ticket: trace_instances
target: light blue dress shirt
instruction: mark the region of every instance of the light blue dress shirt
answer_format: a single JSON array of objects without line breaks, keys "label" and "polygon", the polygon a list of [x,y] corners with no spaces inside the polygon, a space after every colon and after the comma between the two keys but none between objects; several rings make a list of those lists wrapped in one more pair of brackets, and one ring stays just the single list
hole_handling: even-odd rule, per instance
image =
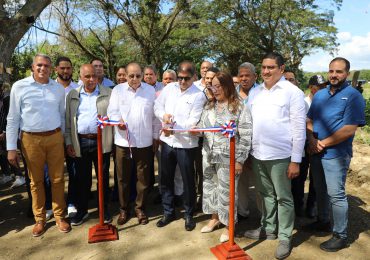
[{"label": "light blue dress shirt", "polygon": [[10,96],[10,106],[7,118],[6,136],[7,142],[7,150],[16,150],[19,131],[18,129],[29,132],[41,132],[53,130],[59,127],[61,127],[64,132],[65,120],[65,95],[64,88],[60,85],[50,78],[48,84],[43,84],[36,82],[32,76],[22,79],[13,84]]},{"label": "light blue dress shirt", "polygon": [[99,94],[99,90],[97,86],[96,86],[95,90],[91,93],[87,93],[82,86],[80,93],[80,104],[77,113],[77,125],[78,133],[81,134],[88,134],[97,133],[97,110],[96,101]]}]

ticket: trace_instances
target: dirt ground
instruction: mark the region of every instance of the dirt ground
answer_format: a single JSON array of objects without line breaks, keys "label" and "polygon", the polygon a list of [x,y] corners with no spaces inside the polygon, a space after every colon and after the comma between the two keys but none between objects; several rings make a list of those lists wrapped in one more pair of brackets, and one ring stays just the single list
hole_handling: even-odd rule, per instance
[{"label": "dirt ground", "polygon": [[[0,259],[131,259],[215,259],[209,248],[218,244],[222,229],[206,234],[200,233],[201,227],[207,223],[208,217],[200,213],[196,214],[197,228],[191,232],[185,231],[181,211],[177,214],[178,220],[163,228],[157,228],[155,224],[161,216],[162,209],[160,205],[154,204],[152,195],[147,212],[150,218],[149,224],[145,226],[137,225],[137,218],[132,218],[127,224],[118,227],[119,240],[94,244],[88,244],[88,231],[90,227],[98,223],[98,217],[95,200],[91,200],[90,217],[83,225],[76,227],[68,234],[62,234],[56,228],[54,218],[47,223],[47,232],[39,238],[33,238],[31,234],[34,221],[27,217],[28,203],[27,194],[24,187],[10,189],[10,184],[0,186],[0,219],[6,220],[0,225]],[[328,253],[319,249],[319,244],[328,239],[331,235],[302,231],[300,226],[314,221],[306,218],[297,218],[294,233],[292,255],[287,259],[296,260],[300,259],[361,260],[370,259],[370,147],[366,145],[356,144],[347,183],[347,192],[350,206],[349,215],[349,235],[350,247],[335,253]],[[241,236],[244,230],[258,227],[259,216],[251,197],[251,216],[237,225],[236,230],[237,236],[235,241],[250,256],[254,259],[274,259],[274,254],[278,241],[254,241]],[[114,217],[114,225],[118,214],[118,202],[113,202],[110,207]]]}]

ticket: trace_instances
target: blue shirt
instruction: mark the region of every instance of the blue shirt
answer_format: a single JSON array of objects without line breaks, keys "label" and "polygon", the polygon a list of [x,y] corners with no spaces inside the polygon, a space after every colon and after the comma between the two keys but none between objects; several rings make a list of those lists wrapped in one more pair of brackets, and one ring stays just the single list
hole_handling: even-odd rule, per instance
[{"label": "blue shirt", "polygon": [[91,93],[87,93],[84,89],[84,87],[81,88],[80,95],[80,104],[78,108],[77,115],[77,125],[78,133],[81,134],[88,134],[97,133],[97,108],[96,101],[99,94],[99,90],[97,86],[96,86],[95,90]]},{"label": "blue shirt", "polygon": [[[317,92],[314,97],[310,108],[307,115],[313,122],[313,133],[316,139],[322,140],[332,135],[337,131],[346,125],[356,125],[361,126],[365,125],[365,100],[359,92],[347,83],[345,83],[332,95],[330,92],[330,84],[328,87]],[[327,159],[331,159],[341,157],[348,155],[352,156],[352,148],[353,136],[336,145],[326,148],[322,154],[322,158]]]},{"label": "blue shirt", "polygon": [[53,130],[59,127],[61,127],[64,132],[65,120],[65,97],[64,88],[60,85],[50,78],[48,84],[43,84],[36,82],[32,76],[30,76],[14,83],[11,90],[9,112],[7,118],[6,136],[7,144],[7,150],[16,150],[19,131],[18,129],[29,132],[41,132]]}]

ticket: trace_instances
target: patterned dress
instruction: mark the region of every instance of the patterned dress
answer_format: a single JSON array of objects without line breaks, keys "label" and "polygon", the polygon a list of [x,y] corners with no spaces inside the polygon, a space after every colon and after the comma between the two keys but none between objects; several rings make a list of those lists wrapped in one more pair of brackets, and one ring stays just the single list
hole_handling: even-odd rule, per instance
[{"label": "patterned dress", "polygon": [[[228,225],[229,219],[229,197],[230,177],[229,179],[230,158],[229,139],[220,133],[212,133],[204,132],[204,141],[202,153],[203,155],[203,212],[207,214],[218,214],[219,219],[222,224]],[[218,113],[217,107],[209,108],[206,106],[201,117],[198,127],[202,128],[206,127],[219,126],[231,120],[235,120],[237,126],[236,141],[236,149],[235,154],[236,158],[236,162],[243,164],[247,158],[251,144],[252,126],[252,121],[250,112],[248,107],[241,102],[238,111],[234,114],[228,110],[227,105]],[[236,197],[235,212],[237,207],[237,192],[235,192]],[[235,223],[237,220],[237,214],[235,214]],[[235,181],[237,185],[238,176]]]}]

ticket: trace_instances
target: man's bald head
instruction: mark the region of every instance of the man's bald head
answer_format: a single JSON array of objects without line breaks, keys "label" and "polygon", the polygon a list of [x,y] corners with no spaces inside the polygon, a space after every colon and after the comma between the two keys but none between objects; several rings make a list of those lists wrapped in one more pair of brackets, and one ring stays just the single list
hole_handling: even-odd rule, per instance
[{"label": "man's bald head", "polygon": [[94,66],[91,64],[82,64],[80,68],[80,78],[83,83],[84,88],[86,92],[90,93],[94,91],[98,82],[98,79],[95,70]]},{"label": "man's bald head", "polygon": [[140,88],[142,77],[142,71],[141,67],[138,63],[134,62],[130,63],[126,66],[127,78],[128,85],[132,88],[136,90],[139,86]]}]

